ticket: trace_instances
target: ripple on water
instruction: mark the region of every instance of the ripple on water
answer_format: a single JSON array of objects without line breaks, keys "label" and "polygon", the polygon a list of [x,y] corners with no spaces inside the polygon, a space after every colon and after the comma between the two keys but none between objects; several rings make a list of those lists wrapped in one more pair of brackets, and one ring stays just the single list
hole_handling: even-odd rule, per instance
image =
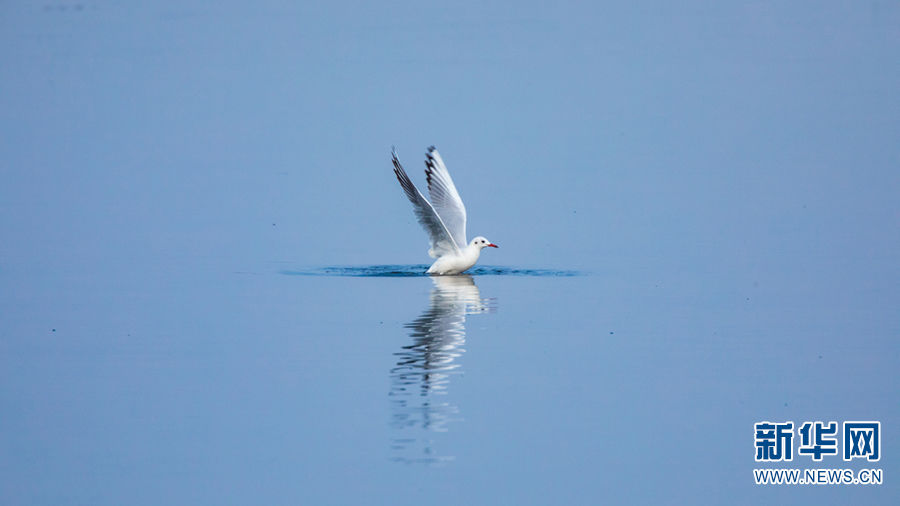
[{"label": "ripple on water", "polygon": [[[332,266],[313,268],[301,270],[283,270],[279,272],[284,275],[307,276],[369,277],[418,277],[427,276],[425,271],[430,267],[426,264],[417,264],[413,265],[382,265],[360,266]],[[468,270],[463,274],[475,276],[521,276],[544,277],[569,277],[583,275],[584,273],[572,270],[532,269],[523,269],[498,266],[478,266]]]}]

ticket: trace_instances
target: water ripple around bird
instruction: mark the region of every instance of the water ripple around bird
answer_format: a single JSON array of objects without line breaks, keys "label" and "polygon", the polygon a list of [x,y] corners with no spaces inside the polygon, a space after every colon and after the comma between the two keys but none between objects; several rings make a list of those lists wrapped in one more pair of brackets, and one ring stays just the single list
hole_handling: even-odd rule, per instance
[{"label": "water ripple around bird", "polygon": [[[382,265],[360,266],[331,266],[293,270],[281,270],[280,273],[285,275],[306,276],[366,277],[420,277],[427,276],[428,264],[415,264],[413,265]],[[543,277],[570,277],[584,275],[585,273],[573,270],[538,269],[503,267],[505,266],[477,266],[463,273],[464,275],[479,276],[520,276]]]}]

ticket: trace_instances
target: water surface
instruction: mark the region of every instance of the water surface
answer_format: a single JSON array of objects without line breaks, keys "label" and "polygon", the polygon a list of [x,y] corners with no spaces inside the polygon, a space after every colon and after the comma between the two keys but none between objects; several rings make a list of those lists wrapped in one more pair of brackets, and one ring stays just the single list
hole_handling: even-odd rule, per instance
[{"label": "water surface", "polygon": [[[424,264],[416,265],[382,265],[360,266],[332,266],[313,268],[302,270],[282,270],[281,273],[287,275],[312,276],[339,276],[362,277],[412,277],[429,276],[426,272],[430,265]],[[493,275],[498,276],[549,276],[553,277],[566,276],[574,276],[586,274],[578,271],[570,270],[536,269],[503,267],[499,266],[476,266],[464,272],[464,275],[475,276]]]},{"label": "water surface", "polygon": [[[451,2],[49,1],[0,1],[0,449],[0,505],[653,504],[897,504],[900,493],[900,270],[900,115],[897,108],[900,5],[896,2]],[[883,424],[882,486],[759,487],[753,484],[753,423],[763,421],[877,420]],[[390,151],[395,144],[420,189],[425,147],[436,144],[467,207],[469,235],[484,234],[499,244],[467,276],[426,277],[427,242],[391,170]],[[875,467],[833,458],[821,467]]]}]

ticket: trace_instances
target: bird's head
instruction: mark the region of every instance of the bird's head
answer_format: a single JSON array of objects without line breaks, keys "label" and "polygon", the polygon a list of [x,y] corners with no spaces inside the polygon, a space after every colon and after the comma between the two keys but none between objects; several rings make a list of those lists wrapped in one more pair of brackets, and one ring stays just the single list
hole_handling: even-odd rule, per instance
[{"label": "bird's head", "polygon": [[473,238],[469,245],[475,246],[481,249],[488,247],[498,248],[498,246],[492,243],[486,238],[482,236],[478,236],[478,237]]}]

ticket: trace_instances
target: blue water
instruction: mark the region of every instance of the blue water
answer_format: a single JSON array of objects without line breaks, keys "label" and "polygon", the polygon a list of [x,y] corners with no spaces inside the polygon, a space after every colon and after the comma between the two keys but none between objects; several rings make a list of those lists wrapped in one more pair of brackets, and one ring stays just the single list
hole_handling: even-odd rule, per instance
[{"label": "blue water", "polygon": [[[344,505],[845,504],[900,504],[900,218],[899,3],[872,2],[380,2],[9,0],[0,8],[0,505]],[[428,243],[391,169],[392,144],[415,184],[424,189],[424,148],[438,147],[467,208],[469,236],[484,235],[497,244],[464,276],[426,277]],[[800,456],[768,466],[755,462],[755,422],[871,421],[883,424],[879,462]],[[884,485],[756,486],[751,471],[755,468],[883,468]]]},{"label": "blue water", "polygon": [[279,265],[260,262],[248,273],[218,261],[205,265],[177,262],[140,269],[89,263],[46,280],[19,268],[6,270],[6,279],[32,279],[32,290],[3,294],[4,305],[17,308],[2,319],[3,489],[6,504],[157,504],[162,502],[343,504],[370,501],[396,504],[657,502],[662,488],[673,502],[759,503],[801,501],[892,503],[896,483],[875,487],[763,488],[752,485],[753,453],[752,424],[758,421],[877,419],[885,426],[881,463],[888,480],[899,456],[892,428],[900,421],[892,375],[897,359],[896,334],[891,323],[872,316],[890,312],[889,302],[869,299],[866,291],[846,285],[808,291],[795,278],[709,284],[702,265],[685,272],[637,268],[586,276],[298,276],[281,274]]},{"label": "blue water", "polygon": [[[361,266],[332,266],[300,270],[282,270],[281,273],[287,275],[312,276],[339,276],[362,277],[412,277],[429,276],[425,273],[430,265],[424,264],[416,265],[383,265]],[[570,270],[537,269],[515,268],[494,266],[475,266],[464,273],[471,276],[484,276],[488,275],[501,276],[548,276],[555,277],[576,276],[584,274],[578,271]]]}]

